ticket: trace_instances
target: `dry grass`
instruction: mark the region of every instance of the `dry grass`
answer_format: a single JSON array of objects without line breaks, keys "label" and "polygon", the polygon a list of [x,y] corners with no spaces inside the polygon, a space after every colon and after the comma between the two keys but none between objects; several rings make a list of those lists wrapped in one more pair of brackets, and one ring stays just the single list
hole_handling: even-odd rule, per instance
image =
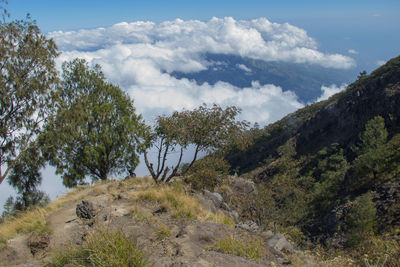
[{"label": "dry grass", "polygon": [[264,249],[262,240],[257,238],[251,238],[247,236],[239,236],[234,235],[217,240],[215,244],[209,248],[213,250],[220,252],[248,258],[253,259],[259,259],[262,257]]},{"label": "dry grass", "polygon": [[173,218],[204,221],[208,221],[216,223],[222,223],[227,225],[234,226],[234,222],[222,213],[215,214],[204,209],[203,207],[196,198],[187,194],[181,186],[177,185],[157,185],[138,192],[132,192],[132,197],[136,200],[156,203],[158,205],[162,206],[172,213]]}]

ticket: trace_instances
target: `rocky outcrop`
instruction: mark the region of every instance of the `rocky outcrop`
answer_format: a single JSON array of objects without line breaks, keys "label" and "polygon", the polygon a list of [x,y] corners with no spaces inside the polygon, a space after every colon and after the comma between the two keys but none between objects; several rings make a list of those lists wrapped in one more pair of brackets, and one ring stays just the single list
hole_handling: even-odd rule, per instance
[{"label": "rocky outcrop", "polygon": [[385,228],[388,226],[400,225],[400,181],[391,182],[385,183],[379,186],[373,193],[373,200],[375,207],[377,211],[377,216],[380,222],[380,227]]},{"label": "rocky outcrop", "polygon": [[82,200],[82,202],[77,205],[76,209],[76,213],[77,217],[88,220],[92,219],[96,214],[94,206],[90,201],[86,200]]}]

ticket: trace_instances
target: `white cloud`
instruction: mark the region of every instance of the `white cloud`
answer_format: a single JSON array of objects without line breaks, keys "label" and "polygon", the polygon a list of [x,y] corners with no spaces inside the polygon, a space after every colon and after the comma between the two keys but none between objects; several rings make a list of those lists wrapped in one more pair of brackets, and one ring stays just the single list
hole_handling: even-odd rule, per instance
[{"label": "white cloud", "polygon": [[358,51],[357,51],[353,49],[349,49],[348,52],[350,54],[358,54]]},{"label": "white cloud", "polygon": [[381,66],[387,63],[386,62],[385,60],[379,60],[376,62],[377,66]]},{"label": "white cloud", "polygon": [[[217,103],[223,106],[236,105],[243,109],[242,118],[253,122],[257,121],[262,124],[270,123],[303,106],[297,99],[296,94],[289,92],[283,92],[282,88],[272,85],[261,85],[255,81],[249,88],[239,88],[224,82],[218,82],[214,85],[206,84],[198,85],[195,81],[175,78],[170,74],[174,71],[187,72],[196,72],[210,68],[219,68],[222,62],[207,62],[205,54],[210,53],[229,54],[270,61],[280,61],[317,64],[323,67],[346,68],[354,66],[354,59],[338,54],[325,54],[317,50],[317,45],[314,39],[308,36],[306,31],[286,23],[282,24],[273,23],[264,18],[247,21],[238,21],[228,17],[222,19],[214,18],[206,22],[195,20],[185,21],[178,19],[157,24],[152,22],[119,23],[107,28],[66,32],[59,31],[50,33],[49,37],[53,38],[63,52],[58,59],[58,63],[78,57],[83,58],[92,63],[99,63],[109,80],[119,85],[131,95],[138,110],[149,121],[162,112],[167,113],[173,110],[192,109],[203,103]],[[235,66],[246,71],[251,71],[246,65]]]},{"label": "white cloud", "polygon": [[247,65],[241,64],[237,64],[236,67],[246,72],[251,72],[251,69],[246,66]]},{"label": "white cloud", "polygon": [[337,85],[333,84],[330,86],[323,86],[322,85],[321,90],[323,93],[317,100],[316,102],[328,99],[329,97],[346,89],[347,87],[347,85],[346,84],[342,84],[339,88]]},{"label": "white cloud", "polygon": [[341,68],[346,69],[355,65],[354,60],[346,56],[338,54],[325,54],[317,50],[317,45],[314,39],[308,36],[306,31],[286,23],[282,24],[273,23],[264,18],[247,21],[241,20],[237,21],[230,17],[221,19],[214,18],[206,22],[195,20],[184,21],[179,19],[161,23],[145,22],[119,23],[107,28],[100,28],[88,30],[71,31],[67,32],[59,31],[49,33],[49,37],[54,39],[62,51],[96,51],[103,50],[112,51],[113,47],[123,47],[132,58],[150,58],[157,63],[160,68],[168,72],[179,70],[189,72],[198,71],[207,67],[207,63],[204,59],[203,54],[210,53],[231,54],[268,61],[278,61],[318,64],[324,67]]}]

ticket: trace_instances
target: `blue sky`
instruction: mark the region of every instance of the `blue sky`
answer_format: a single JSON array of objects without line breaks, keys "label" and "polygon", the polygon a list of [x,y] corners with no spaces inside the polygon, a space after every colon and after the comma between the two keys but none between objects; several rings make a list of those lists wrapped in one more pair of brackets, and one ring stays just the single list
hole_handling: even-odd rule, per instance
[{"label": "blue sky", "polygon": [[383,61],[400,54],[398,43],[400,42],[400,1],[396,0],[307,0],[303,1],[293,0],[274,1],[266,0],[249,0],[245,1],[229,0],[205,0],[201,1],[179,0],[158,0],[136,1],[121,0],[107,1],[91,1],[65,0],[61,1],[39,0],[10,0],[7,8],[14,18],[22,18],[29,12],[44,32],[60,30],[76,30],[110,26],[118,22],[152,21],[157,23],[178,18],[185,20],[196,19],[206,21],[214,17],[222,18],[226,16],[247,20],[261,17],[265,17],[274,22],[282,23],[286,22],[305,29],[309,35],[317,40],[320,49],[337,53],[345,53],[351,48],[359,53],[352,56],[358,61],[358,66],[369,71],[373,70],[379,60]]}]

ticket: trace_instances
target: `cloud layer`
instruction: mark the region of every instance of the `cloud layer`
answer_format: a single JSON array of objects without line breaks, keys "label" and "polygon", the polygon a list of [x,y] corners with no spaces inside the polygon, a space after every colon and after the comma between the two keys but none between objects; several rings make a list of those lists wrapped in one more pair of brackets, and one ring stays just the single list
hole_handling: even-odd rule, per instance
[{"label": "cloud layer", "polygon": [[[106,76],[113,82],[117,83],[132,96],[139,111],[150,121],[156,114],[165,113],[175,110],[191,109],[203,103],[217,103],[223,105],[237,105],[243,109],[242,119],[263,124],[271,122],[303,106],[294,94],[274,85],[261,85],[255,81],[250,88],[239,88],[227,83],[221,82],[211,85],[206,83],[199,85],[194,81],[186,79],[177,79],[170,74],[175,71],[184,72],[197,72],[215,66],[216,62],[207,62],[205,55],[209,53],[229,54],[268,61],[281,61],[299,63],[317,64],[322,67],[346,69],[355,65],[353,59],[339,54],[325,54],[318,51],[316,41],[308,36],[306,30],[287,24],[273,23],[264,18],[247,21],[237,21],[230,17],[221,19],[215,18],[205,22],[195,20],[185,21],[181,20],[169,21],[157,24],[152,22],[119,23],[107,28],[102,28],[65,32],[60,31],[49,33],[49,37],[54,39],[62,52],[58,63],[78,57],[101,65]],[[245,72],[249,72],[246,66],[238,65]]]}]

